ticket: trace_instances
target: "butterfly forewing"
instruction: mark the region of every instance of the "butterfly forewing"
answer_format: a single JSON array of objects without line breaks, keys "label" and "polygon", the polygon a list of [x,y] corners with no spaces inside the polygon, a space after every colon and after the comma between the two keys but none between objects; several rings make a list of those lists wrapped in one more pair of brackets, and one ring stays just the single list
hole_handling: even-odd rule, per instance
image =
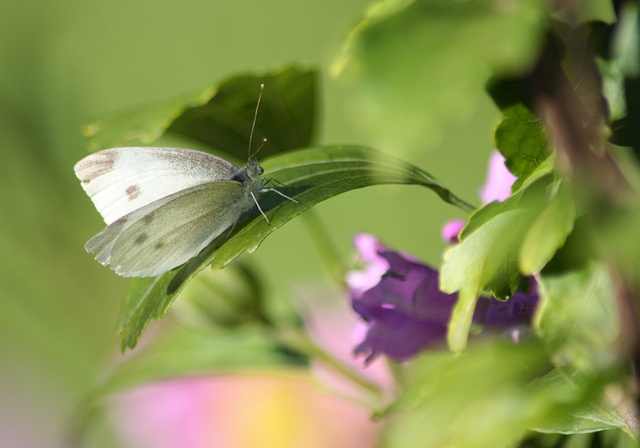
[{"label": "butterfly forewing", "polygon": [[230,162],[207,153],[193,150],[173,148],[125,147],[105,150],[86,157],[76,164],[75,171],[84,188],[107,224],[111,224],[133,211],[162,198],[194,186],[215,181],[231,179],[238,168]]}]

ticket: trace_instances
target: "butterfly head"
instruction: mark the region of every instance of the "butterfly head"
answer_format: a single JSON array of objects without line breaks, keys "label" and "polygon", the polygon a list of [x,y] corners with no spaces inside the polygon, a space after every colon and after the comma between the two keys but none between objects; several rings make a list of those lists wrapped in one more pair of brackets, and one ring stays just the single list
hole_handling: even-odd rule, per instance
[{"label": "butterfly head", "polygon": [[246,164],[245,169],[246,175],[248,179],[254,179],[259,177],[264,173],[264,169],[261,166],[258,161],[254,159],[255,160],[248,160],[250,161]]}]

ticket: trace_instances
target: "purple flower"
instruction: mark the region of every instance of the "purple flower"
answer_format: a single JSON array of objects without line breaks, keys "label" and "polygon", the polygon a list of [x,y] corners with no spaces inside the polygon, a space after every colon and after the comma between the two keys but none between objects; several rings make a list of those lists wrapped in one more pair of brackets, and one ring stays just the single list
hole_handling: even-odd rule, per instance
[{"label": "purple flower", "polygon": [[[410,358],[426,347],[444,345],[446,341],[447,326],[458,295],[441,292],[438,283],[438,271],[417,261],[411,257],[387,249],[374,236],[359,234],[354,240],[354,245],[367,265],[364,271],[350,273],[347,278],[353,308],[368,325],[364,339],[354,350],[355,354],[365,354],[367,364],[379,355],[384,354],[395,360],[402,360]],[[519,291],[507,302],[500,302],[495,299],[479,299],[473,318],[474,324],[484,324],[484,330],[509,330],[514,340],[520,335],[511,330],[529,323],[538,299],[537,294],[525,294]]]}]

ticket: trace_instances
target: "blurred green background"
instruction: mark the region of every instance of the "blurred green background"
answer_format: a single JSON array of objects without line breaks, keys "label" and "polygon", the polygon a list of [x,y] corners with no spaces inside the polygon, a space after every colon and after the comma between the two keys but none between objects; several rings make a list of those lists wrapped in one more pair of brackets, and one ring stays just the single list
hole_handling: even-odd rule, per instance
[{"label": "blurred green background", "polygon": [[[290,62],[318,66],[321,76],[321,103],[316,139],[319,144],[363,144],[398,155],[430,172],[466,200],[477,203],[477,190],[482,183],[491,146],[491,131],[499,116],[488,100],[476,110],[454,123],[438,137],[425,135],[423,147],[397,148],[377,141],[348,113],[353,96],[348,87],[329,77],[328,69],[351,28],[359,22],[368,3],[364,0],[340,1],[153,1],[3,1],[0,5],[0,246],[1,250],[0,283],[0,433],[3,447],[63,447],[63,434],[76,404],[120,356],[118,338],[113,331],[128,282],[97,263],[83,249],[84,243],[104,225],[73,174],[73,164],[87,154],[85,138],[80,134],[83,124],[128,109],[168,99],[201,88],[234,74],[276,68]],[[439,231],[445,220],[463,216],[459,211],[442,203],[432,192],[416,187],[393,186],[362,189],[333,199],[315,208],[344,257],[350,256],[352,234],[363,231],[376,234],[388,243],[437,266],[443,246]],[[254,255],[245,255],[279,286],[311,284],[330,280],[300,218],[271,235]]]}]

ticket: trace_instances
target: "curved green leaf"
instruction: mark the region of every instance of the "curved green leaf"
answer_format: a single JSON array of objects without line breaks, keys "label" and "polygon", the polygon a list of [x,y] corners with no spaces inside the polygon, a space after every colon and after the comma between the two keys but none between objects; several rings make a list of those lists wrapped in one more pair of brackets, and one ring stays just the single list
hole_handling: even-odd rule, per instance
[{"label": "curved green leaf", "polygon": [[249,74],[232,77],[199,91],[159,104],[89,124],[84,129],[84,134],[89,137],[89,146],[92,151],[141,143],[149,144],[166,132],[182,135],[237,157],[246,161],[250,133],[261,83],[265,86],[253,138],[253,143],[258,144],[266,137],[268,142],[261,151],[261,155],[265,156],[291,149],[306,147],[311,142],[316,103],[316,71],[290,65],[277,71],[260,74]]},{"label": "curved green leaf", "polygon": [[265,178],[273,178],[284,186],[277,186],[278,190],[299,202],[295,203],[275,193],[264,193],[259,198],[260,206],[270,219],[269,225],[256,208],[245,213],[231,231],[224,233],[198,255],[182,266],[155,278],[135,279],[124,302],[119,327],[122,337],[122,348],[134,347],[142,331],[152,317],[157,319],[163,316],[171,303],[187,282],[199,271],[210,264],[215,269],[221,269],[243,252],[253,252],[268,235],[294,217],[316,204],[344,192],[373,185],[390,184],[411,184],[424,186],[439,195],[444,201],[467,211],[472,210],[471,206],[456,196],[434,177],[416,167],[368,148],[335,146],[308,149],[282,154],[264,162]]}]

